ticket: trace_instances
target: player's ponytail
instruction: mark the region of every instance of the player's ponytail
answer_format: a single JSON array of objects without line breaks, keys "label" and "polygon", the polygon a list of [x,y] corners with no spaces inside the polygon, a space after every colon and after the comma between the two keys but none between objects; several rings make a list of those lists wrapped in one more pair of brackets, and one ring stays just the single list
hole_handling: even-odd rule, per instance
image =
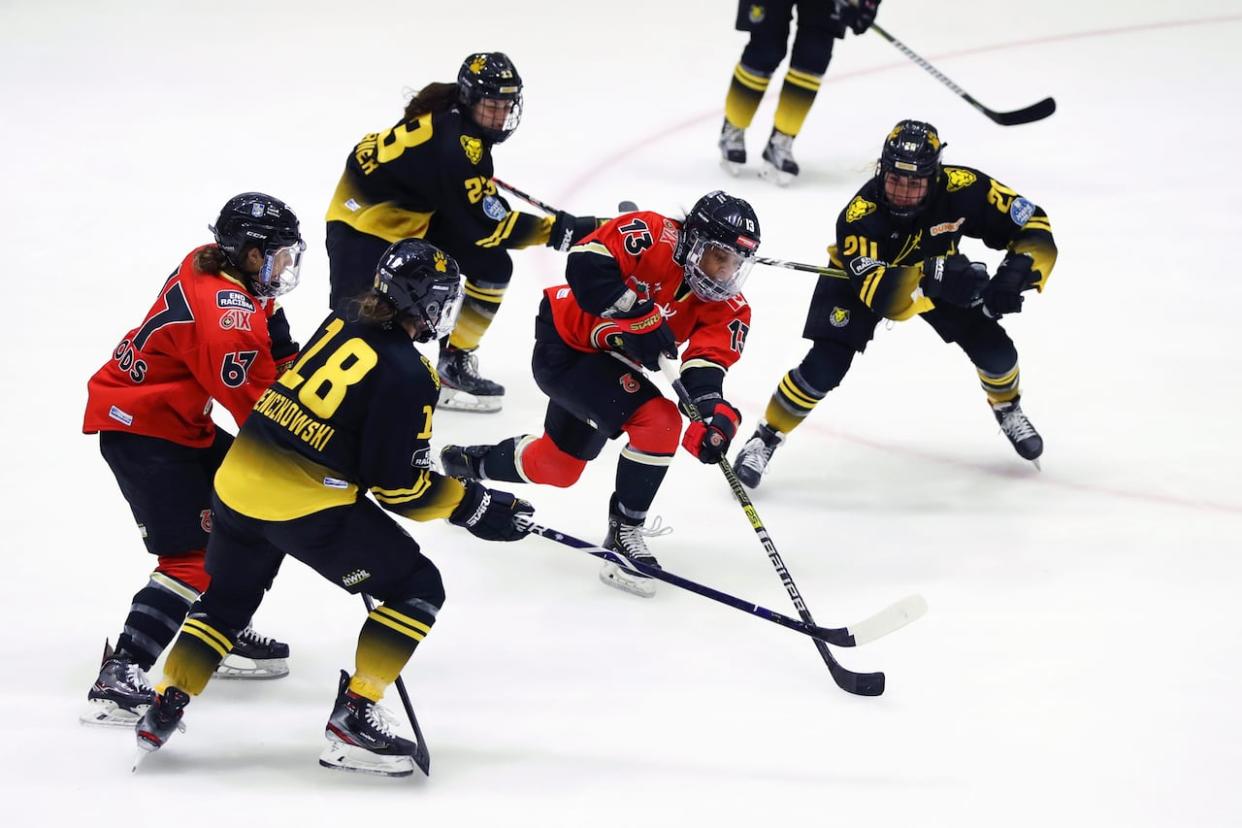
[{"label": "player's ponytail", "polygon": [[396,309],[386,300],[373,290],[369,289],[349,300],[350,311],[348,315],[350,320],[377,327],[386,327],[392,324],[397,315]]},{"label": "player's ponytail", "polygon": [[218,245],[209,245],[200,249],[195,255],[193,263],[195,269],[203,273],[212,274],[217,274],[222,271],[226,263],[223,251]]},{"label": "player's ponytail", "polygon": [[454,83],[433,82],[426,85],[414,95],[406,105],[404,116],[407,121],[422,115],[435,114],[446,111],[454,106],[458,102],[459,96],[458,85]]}]

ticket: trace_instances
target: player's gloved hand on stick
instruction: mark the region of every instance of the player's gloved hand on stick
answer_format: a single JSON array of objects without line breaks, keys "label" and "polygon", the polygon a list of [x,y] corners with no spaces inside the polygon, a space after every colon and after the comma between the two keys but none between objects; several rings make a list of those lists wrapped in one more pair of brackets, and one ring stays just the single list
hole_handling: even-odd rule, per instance
[{"label": "player's gloved hand on stick", "polygon": [[662,354],[676,359],[677,353],[675,338],[659,307],[649,301],[643,301],[635,304],[630,310],[616,312],[611,317],[611,324],[596,332],[596,342],[604,348],[621,352],[630,359],[648,369],[655,371],[660,370],[659,358]]},{"label": "player's gloved hand on stick", "polygon": [[853,30],[855,34],[863,34],[874,22],[881,0],[837,0],[838,18],[843,26],[847,26]]},{"label": "player's gloved hand on stick", "polygon": [[990,317],[997,318],[1003,315],[1021,312],[1024,299],[1020,292],[1032,285],[1036,279],[1032,270],[1033,260],[1028,254],[1015,254],[1007,257],[998,268],[996,273],[982,290],[982,296],[985,312]]},{"label": "player's gloved hand on stick", "polygon": [[507,492],[488,488],[473,480],[464,481],[466,491],[462,501],[448,518],[451,523],[465,528],[475,536],[488,541],[514,541],[522,539],[529,533],[530,518],[534,513],[534,508],[530,503]]},{"label": "player's gloved hand on stick", "polygon": [[568,251],[570,247],[595,230],[601,224],[595,216],[575,216],[560,210],[555,215],[555,220],[553,224],[547,246],[562,252]]},{"label": "player's gloved hand on stick", "polygon": [[944,257],[932,257],[923,261],[923,276],[920,283],[924,295],[931,299],[963,307],[969,306],[980,294],[988,280],[986,269],[981,263],[972,263],[965,255],[956,254]]},{"label": "player's gloved hand on stick", "polygon": [[683,437],[682,444],[685,449],[704,464],[716,464],[725,455],[741,421],[741,413],[723,398],[716,397],[695,404],[702,418],[702,422],[692,422]]}]

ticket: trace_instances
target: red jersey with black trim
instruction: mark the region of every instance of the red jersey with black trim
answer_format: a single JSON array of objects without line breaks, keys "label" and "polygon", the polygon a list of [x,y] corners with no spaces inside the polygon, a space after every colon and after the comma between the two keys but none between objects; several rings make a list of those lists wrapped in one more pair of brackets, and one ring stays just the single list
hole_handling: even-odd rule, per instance
[{"label": "red jersey with black trim", "polygon": [[689,343],[682,355],[683,368],[696,365],[726,370],[740,358],[750,323],[751,309],[742,295],[720,302],[702,300],[685,284],[683,267],[674,261],[673,255],[681,224],[653,211],[626,213],[605,223],[572,248],[567,262],[568,283],[545,290],[557,333],[572,348],[586,352],[609,350],[605,335],[616,326],[601,315],[629,287],[641,301],[650,301],[658,306],[678,345]]},{"label": "red jersey with black trim", "polygon": [[270,317],[280,312],[274,300],[258,300],[242,282],[222,273],[214,274],[197,270],[193,262],[199,248],[189,254],[166,282],[143,322],[124,336],[109,359],[90,379],[83,432],[122,431],[160,438],[191,447],[210,446],[216,433],[210,413],[213,398],[226,407],[240,427],[262,392],[278,378],[269,329]]}]

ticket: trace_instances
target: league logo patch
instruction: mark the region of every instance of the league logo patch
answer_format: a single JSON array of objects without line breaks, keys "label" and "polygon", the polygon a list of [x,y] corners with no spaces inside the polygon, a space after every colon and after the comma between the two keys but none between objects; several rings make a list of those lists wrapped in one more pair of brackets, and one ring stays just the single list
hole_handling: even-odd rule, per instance
[{"label": "league logo patch", "polygon": [[959,168],[946,167],[945,169],[948,179],[948,183],[947,188],[948,192],[953,192],[963,189],[972,185],[976,182],[977,176],[971,171]]},{"label": "league logo patch", "polygon": [[946,233],[955,232],[959,230],[965,220],[964,216],[953,222],[946,222],[934,225],[929,228],[930,235],[934,237]]},{"label": "league logo patch", "polygon": [[640,388],[639,382],[634,378],[632,374],[627,372],[620,377],[620,383],[622,388],[628,393],[632,394],[637,392]]},{"label": "league logo patch", "polygon": [[254,304],[246,294],[240,291],[234,290],[219,290],[216,297],[218,309],[235,309],[242,310],[253,313],[256,309]]},{"label": "league logo patch", "polygon": [[482,206],[485,215],[496,221],[500,221],[508,216],[509,212],[502,201],[498,197],[491,195],[483,197]]},{"label": "league logo patch", "polygon": [[1031,217],[1036,209],[1036,205],[1022,197],[1018,197],[1013,202],[1009,212],[1010,216],[1014,223],[1020,227],[1025,225]]},{"label": "league logo patch", "polygon": [[336,489],[347,489],[349,485],[348,481],[343,480],[331,477],[326,477],[322,479],[323,486]]},{"label": "league logo patch", "polygon": [[364,569],[357,569],[347,574],[342,576],[341,581],[346,588],[354,586],[371,577],[371,573]]},{"label": "league logo patch", "polygon": [[108,416],[126,426],[132,425],[133,420],[133,416],[113,405],[110,408]]},{"label": "league logo patch", "polygon": [[760,23],[765,19],[766,15],[765,9],[763,5],[752,4],[749,9],[748,15],[748,19],[751,24],[756,24]]},{"label": "league logo patch", "polygon": [[483,146],[480,139],[462,134],[460,138],[461,145],[468,159],[471,163],[476,165],[481,161],[483,153]]},{"label": "league logo patch", "polygon": [[432,468],[431,450],[429,446],[415,450],[411,459],[411,466],[416,469],[427,470]]},{"label": "league logo patch", "polygon": [[877,208],[875,204],[859,196],[855,196],[846,209],[846,222],[854,222],[859,220],[874,212]]},{"label": "league logo patch", "polygon": [[834,327],[840,328],[844,327],[848,324],[850,317],[850,311],[837,306],[832,309],[829,316],[829,323]]}]

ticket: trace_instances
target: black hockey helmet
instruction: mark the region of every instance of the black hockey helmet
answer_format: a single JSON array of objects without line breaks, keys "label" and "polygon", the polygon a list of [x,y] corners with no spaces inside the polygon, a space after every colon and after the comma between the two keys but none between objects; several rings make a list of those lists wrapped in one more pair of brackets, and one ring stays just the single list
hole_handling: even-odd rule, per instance
[{"label": "black hockey helmet", "polygon": [[[522,109],[522,80],[510,58],[502,52],[481,52],[469,55],[462,64],[457,77],[459,102],[464,112],[476,125],[487,139],[493,143],[504,142],[516,129],[520,121]],[[482,115],[493,116],[489,123],[480,123],[475,108],[481,101],[495,101],[492,105],[485,104]]]},{"label": "black hockey helmet", "polygon": [[[233,197],[223,207],[215,223],[209,227],[225,258],[231,266],[244,274],[256,296],[277,296],[292,290],[298,283],[301,256],[306,246],[301,236],[297,217],[283,201],[262,193],[248,192]],[[246,251],[252,247],[258,248],[264,255],[264,261],[258,274],[245,274],[243,268]]]},{"label": "black hockey helmet", "polygon": [[[940,160],[944,146],[935,127],[929,123],[908,119],[899,122],[886,137],[877,166],[880,195],[885,207],[896,217],[907,218],[916,215],[931,200],[941,172]],[[897,188],[887,179],[890,174],[897,178],[915,179],[915,183]],[[926,185],[920,184],[916,180],[926,180]]]},{"label": "black hockey helmet", "polygon": [[754,257],[760,242],[760,230],[757,216],[748,202],[718,190],[708,193],[697,201],[685,218],[674,251],[674,260],[683,266],[686,281],[695,294],[707,301],[723,301],[739,294],[754,262]]},{"label": "black hockey helmet", "polygon": [[448,335],[454,326],[462,300],[461,278],[458,265],[452,257],[430,243],[417,239],[405,239],[392,244],[384,253],[377,267],[372,289],[397,312],[398,318],[407,317],[418,322],[419,332],[414,338],[417,342],[426,342]]}]

